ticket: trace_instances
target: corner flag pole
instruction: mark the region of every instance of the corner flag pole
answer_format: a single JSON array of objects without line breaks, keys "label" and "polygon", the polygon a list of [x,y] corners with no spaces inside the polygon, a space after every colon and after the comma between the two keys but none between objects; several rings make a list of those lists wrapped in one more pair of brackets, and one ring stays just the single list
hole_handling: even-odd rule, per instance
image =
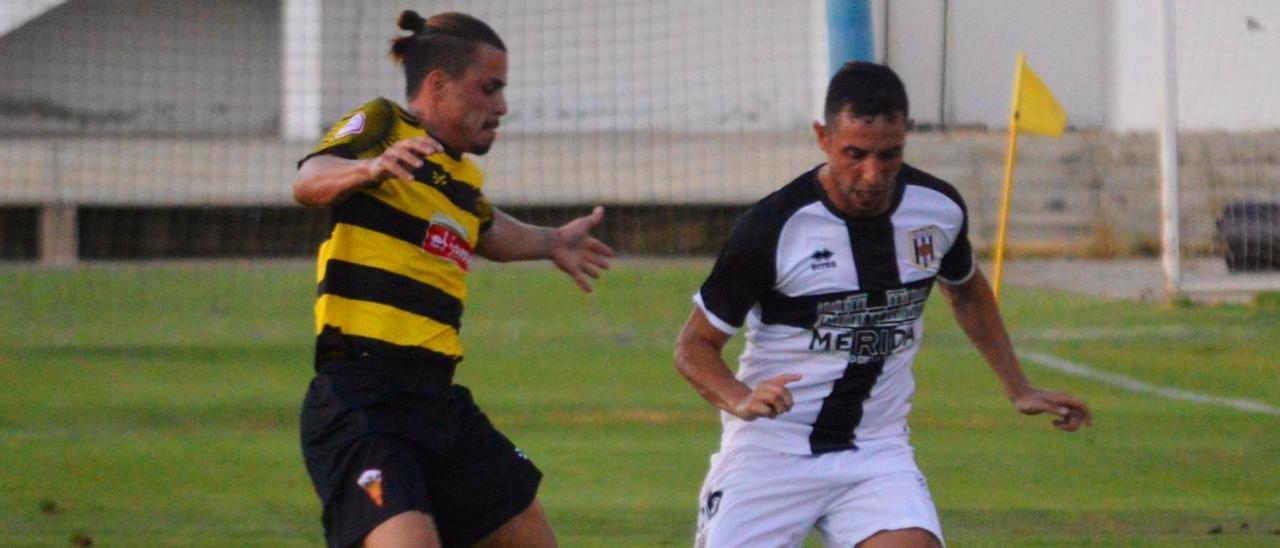
[{"label": "corner flag pole", "polygon": [[1003,185],[1003,194],[995,252],[995,264],[993,282],[993,291],[998,301],[1001,284],[1004,250],[1011,200],[1013,174],[1017,149],[1017,133],[1022,132],[1057,137],[1063,134],[1066,124],[1066,113],[1045,83],[1026,65],[1024,53],[1018,52],[1016,59],[1016,69],[1009,124],[1008,148]]},{"label": "corner flag pole", "polygon": [[1017,149],[1018,109],[1020,103],[1025,60],[1023,52],[1017,52],[1013,95],[1010,109],[1007,152],[1002,188],[1002,197],[994,256],[994,268],[992,284],[994,294],[998,302],[1001,286],[1004,249],[1006,238],[1016,154]]}]

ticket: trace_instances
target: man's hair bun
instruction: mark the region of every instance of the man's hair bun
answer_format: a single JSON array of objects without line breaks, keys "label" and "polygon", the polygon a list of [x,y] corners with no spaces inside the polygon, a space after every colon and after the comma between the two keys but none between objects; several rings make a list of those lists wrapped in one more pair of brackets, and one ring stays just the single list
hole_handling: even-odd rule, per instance
[{"label": "man's hair bun", "polygon": [[397,23],[400,29],[416,33],[422,32],[426,26],[426,20],[421,17],[415,10],[405,10],[399,16]]}]

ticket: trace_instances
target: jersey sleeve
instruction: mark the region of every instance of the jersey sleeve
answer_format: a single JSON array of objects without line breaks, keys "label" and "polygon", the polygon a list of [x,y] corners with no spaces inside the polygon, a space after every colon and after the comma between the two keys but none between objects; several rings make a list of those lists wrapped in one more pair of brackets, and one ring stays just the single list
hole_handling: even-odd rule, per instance
[{"label": "jersey sleeve", "polygon": [[308,159],[318,155],[332,155],[348,159],[356,159],[367,158],[379,155],[391,145],[389,139],[396,117],[395,107],[389,100],[378,98],[349,113],[332,127],[317,147],[298,162],[299,166]]},{"label": "jersey sleeve", "polygon": [[479,230],[480,238],[483,238],[485,233],[491,228],[494,220],[494,208],[487,198],[481,192],[476,201],[476,216],[479,221]]},{"label": "jersey sleeve", "polygon": [[954,242],[942,259],[938,275],[939,279],[944,282],[953,285],[963,283],[969,280],[976,271],[976,262],[970,241],[968,237],[968,221],[967,208],[957,195],[957,203],[960,207],[962,217],[960,226]]},{"label": "jersey sleeve", "polygon": [[715,327],[726,334],[732,335],[741,327],[748,313],[766,294],[774,286],[775,268],[772,251],[774,246],[768,244],[767,236],[755,220],[756,215],[749,213],[738,222],[721,251],[708,277],[704,282],[694,300]]}]

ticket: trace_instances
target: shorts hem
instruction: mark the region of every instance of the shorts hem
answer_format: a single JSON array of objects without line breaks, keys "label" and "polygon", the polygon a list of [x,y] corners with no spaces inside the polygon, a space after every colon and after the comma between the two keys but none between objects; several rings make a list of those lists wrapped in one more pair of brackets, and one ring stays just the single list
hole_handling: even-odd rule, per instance
[{"label": "shorts hem", "polygon": [[935,524],[924,524],[917,521],[909,520],[902,520],[882,526],[880,526],[852,541],[854,546],[865,541],[876,534],[882,532],[909,529],[920,529],[931,533],[938,541],[945,548],[946,542],[941,533],[940,527]]},{"label": "shorts hem", "polygon": [[420,512],[432,517],[432,512],[424,505],[418,505],[416,506],[408,506],[393,513],[389,513],[382,519],[370,524],[366,529],[358,533],[349,533],[336,540],[331,538],[326,535],[326,544],[331,548],[357,548],[361,546],[365,538],[375,529],[382,524],[399,515],[409,512]]},{"label": "shorts hem", "polygon": [[[540,482],[540,478],[528,495],[515,499],[513,503],[506,507],[503,512],[494,514],[494,518],[490,521],[485,522],[484,526],[476,529],[478,534],[474,538],[464,539],[456,545],[461,546],[472,546],[496,531],[532,506],[537,496],[537,487]],[[452,546],[451,543],[444,546]]]}]

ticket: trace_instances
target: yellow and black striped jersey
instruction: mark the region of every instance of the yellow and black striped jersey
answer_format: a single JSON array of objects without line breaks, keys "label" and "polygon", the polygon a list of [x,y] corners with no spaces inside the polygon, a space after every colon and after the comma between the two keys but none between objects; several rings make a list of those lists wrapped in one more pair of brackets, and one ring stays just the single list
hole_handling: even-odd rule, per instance
[{"label": "yellow and black striped jersey", "polygon": [[[463,355],[458,333],[467,292],[465,277],[480,237],[492,221],[492,209],[482,193],[483,175],[473,162],[459,154],[443,152],[429,156],[423,166],[413,172],[414,180],[390,179],[352,194],[332,206],[329,238],[319,248],[317,265],[318,297],[315,305],[318,358],[335,353],[375,356],[428,363],[457,362]],[[350,159],[374,158],[398,141],[428,135],[415,118],[394,102],[380,97],[354,111],[337,123],[311,155],[327,154]]]}]

